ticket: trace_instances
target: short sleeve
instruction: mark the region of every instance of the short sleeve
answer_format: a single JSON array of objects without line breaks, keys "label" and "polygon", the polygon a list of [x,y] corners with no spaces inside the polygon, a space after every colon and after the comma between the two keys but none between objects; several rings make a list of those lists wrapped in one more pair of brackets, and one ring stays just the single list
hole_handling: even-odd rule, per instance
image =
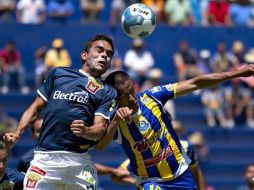
[{"label": "short sleeve", "polygon": [[106,92],[105,97],[103,97],[103,99],[100,105],[97,110],[96,109],[95,115],[99,115],[103,117],[108,120],[112,119],[117,109],[118,104],[117,103],[117,93],[115,89],[112,88]]},{"label": "short sleeve", "polygon": [[191,143],[188,143],[187,152],[188,157],[192,160],[191,161],[190,165],[193,165],[197,163],[198,161],[197,156]]},{"label": "short sleeve", "polygon": [[56,69],[53,69],[48,75],[44,82],[43,82],[41,86],[37,91],[37,92],[43,99],[43,100],[47,102],[49,98],[52,91],[52,87],[54,83],[54,81],[56,74]]},{"label": "short sleeve", "polygon": [[162,86],[158,86],[154,87],[151,89],[145,91],[144,93],[148,94],[149,96],[153,97],[158,101],[162,103],[162,105],[166,105],[165,104],[169,99],[173,99],[175,97],[176,87],[177,83],[173,83],[175,84],[169,84]]}]

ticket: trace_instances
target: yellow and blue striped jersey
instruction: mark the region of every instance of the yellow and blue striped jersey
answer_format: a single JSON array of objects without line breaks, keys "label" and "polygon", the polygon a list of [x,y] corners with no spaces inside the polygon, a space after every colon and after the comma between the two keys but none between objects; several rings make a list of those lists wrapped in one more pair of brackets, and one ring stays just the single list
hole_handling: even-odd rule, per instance
[{"label": "yellow and blue striped jersey", "polygon": [[128,122],[121,122],[119,126],[118,135],[118,141],[124,149],[130,161],[130,171],[136,176],[138,184],[147,180],[152,181],[166,181],[174,179],[183,173],[188,167],[190,161],[184,150],[182,148],[180,141],[172,127],[171,120],[164,110],[163,107],[168,100],[174,98],[175,95],[176,83],[162,86],[158,86],[137,94],[139,109],[138,113],[134,115],[132,121]]}]

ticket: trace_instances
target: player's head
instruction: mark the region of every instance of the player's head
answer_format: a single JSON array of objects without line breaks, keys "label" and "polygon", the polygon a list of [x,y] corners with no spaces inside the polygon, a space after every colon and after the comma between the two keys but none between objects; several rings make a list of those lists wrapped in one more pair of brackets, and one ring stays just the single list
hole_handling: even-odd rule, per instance
[{"label": "player's head", "polygon": [[113,42],[111,38],[105,35],[99,34],[101,35],[97,35],[93,38],[88,41],[81,54],[81,57],[84,71],[95,77],[99,77],[107,71],[107,70],[110,66],[111,62],[114,52],[114,47]]},{"label": "player's head", "polygon": [[128,107],[134,111],[135,113],[138,109],[138,104],[136,96],[135,87],[134,81],[131,78],[128,74],[122,71],[115,71],[108,75],[106,79],[105,78],[105,82],[111,85],[117,90],[118,94],[118,101],[119,107]]},{"label": "player's head", "polygon": [[244,177],[246,181],[246,183],[250,186],[254,186],[254,163],[250,164],[248,164],[245,169],[244,172]]},{"label": "player's head", "polygon": [[6,146],[3,141],[0,141],[0,177],[3,177],[3,175],[5,172],[7,165],[8,155],[8,151],[6,147]]}]

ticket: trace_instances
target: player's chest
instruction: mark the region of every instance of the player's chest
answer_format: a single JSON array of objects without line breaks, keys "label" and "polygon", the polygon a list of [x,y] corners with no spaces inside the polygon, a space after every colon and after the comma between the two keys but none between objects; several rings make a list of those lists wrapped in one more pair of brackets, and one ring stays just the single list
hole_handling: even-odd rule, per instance
[{"label": "player's chest", "polygon": [[68,80],[63,82],[61,81],[56,81],[52,90],[51,97],[54,100],[60,100],[79,103],[83,103],[84,104],[94,102],[94,103],[99,102],[101,101],[103,97],[105,92],[103,84],[100,82],[92,79],[88,79],[84,80],[85,79],[81,80]]}]

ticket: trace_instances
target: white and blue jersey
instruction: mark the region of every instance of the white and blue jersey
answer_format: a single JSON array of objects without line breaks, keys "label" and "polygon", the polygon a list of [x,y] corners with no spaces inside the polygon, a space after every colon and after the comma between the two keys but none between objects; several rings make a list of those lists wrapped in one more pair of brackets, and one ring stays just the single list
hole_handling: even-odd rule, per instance
[{"label": "white and blue jersey", "polygon": [[68,68],[59,67],[52,70],[37,92],[47,103],[47,107],[45,111],[45,115],[40,134],[36,147],[36,151],[67,151],[79,153],[84,153],[96,143],[95,141],[88,140],[81,137],[78,137],[71,132],[70,127],[73,120],[83,120],[86,124],[86,126],[92,126],[94,121],[94,115],[99,115],[103,117],[107,120],[110,120],[117,108],[116,101],[117,93],[114,88],[104,83],[101,79],[92,77],[88,74],[81,70],[76,70]]}]

